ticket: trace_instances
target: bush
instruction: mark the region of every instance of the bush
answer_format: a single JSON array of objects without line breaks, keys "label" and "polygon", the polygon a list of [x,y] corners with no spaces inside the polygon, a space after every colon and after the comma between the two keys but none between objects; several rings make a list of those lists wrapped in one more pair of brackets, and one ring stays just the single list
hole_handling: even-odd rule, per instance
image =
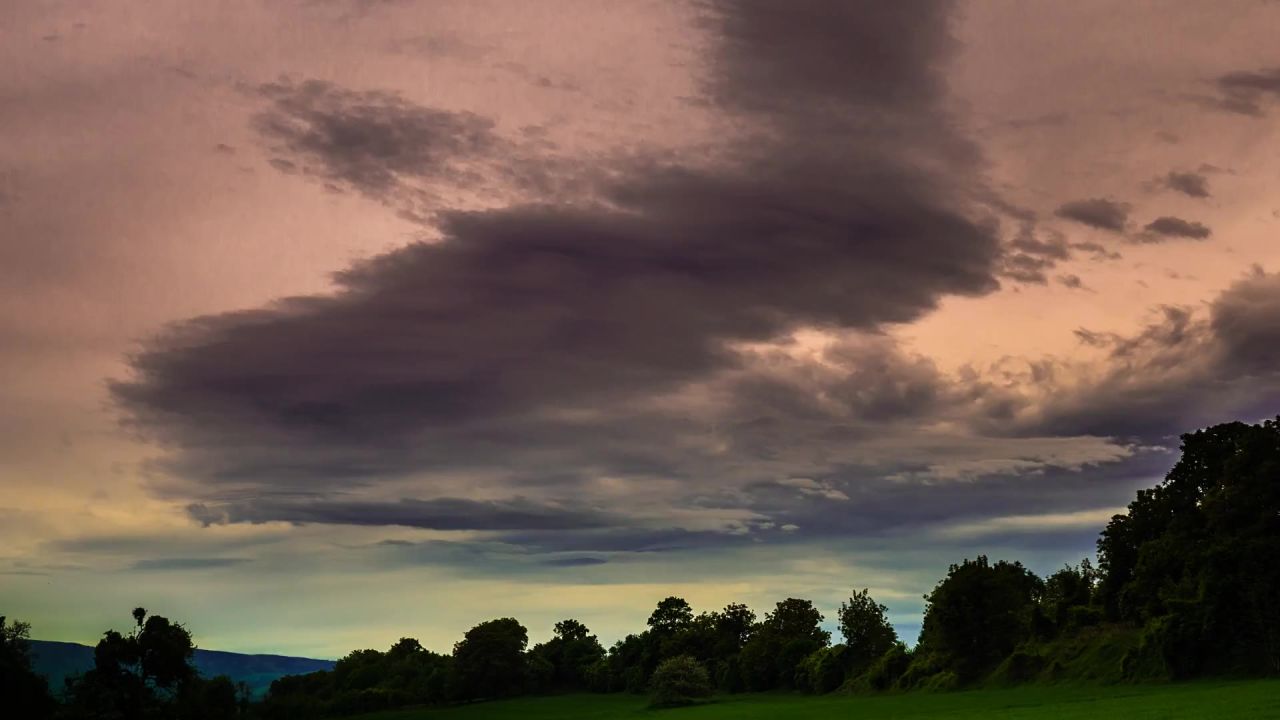
[{"label": "bush", "polygon": [[997,683],[1017,684],[1032,681],[1044,671],[1048,664],[1046,660],[1042,655],[1022,649],[1015,651],[999,665],[992,675],[991,680]]},{"label": "bush", "polygon": [[652,707],[672,707],[692,704],[712,695],[712,687],[707,671],[695,658],[685,655],[666,660],[657,667],[650,681],[651,703]]},{"label": "bush", "polygon": [[734,655],[727,658],[719,664],[716,670],[716,686],[719,691],[725,693],[739,693],[745,691],[745,686],[738,656]]},{"label": "bush", "polygon": [[797,668],[795,682],[797,689],[820,694],[826,694],[838,689],[845,679],[845,669],[848,652],[845,645],[836,645],[815,651],[803,660]]},{"label": "bush", "polygon": [[912,661],[912,655],[902,643],[897,643],[870,664],[864,673],[850,681],[848,689],[853,692],[880,692],[892,689],[905,674]]},{"label": "bush", "polygon": [[911,655],[910,663],[897,682],[897,688],[903,690],[910,690],[924,687],[928,680],[943,670],[945,666],[943,659],[934,653],[930,653],[917,647]]},{"label": "bush", "polygon": [[960,685],[960,681],[958,676],[955,672],[949,671],[944,671],[929,678],[924,684],[922,688],[927,691],[950,691],[958,689]]}]

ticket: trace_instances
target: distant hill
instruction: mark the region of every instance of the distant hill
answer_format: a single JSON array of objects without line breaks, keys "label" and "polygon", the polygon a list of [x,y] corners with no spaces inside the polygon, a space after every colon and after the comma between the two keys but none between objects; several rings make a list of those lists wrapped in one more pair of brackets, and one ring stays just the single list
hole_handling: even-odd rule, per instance
[{"label": "distant hill", "polygon": [[[197,649],[194,655],[194,663],[203,677],[227,675],[235,682],[245,682],[257,697],[264,694],[273,680],[279,677],[332,669],[335,661],[272,655],[256,655]],[[32,640],[30,644],[34,658],[34,669],[48,679],[51,688],[61,692],[65,679],[91,669],[94,664],[92,647],[74,643]]]}]

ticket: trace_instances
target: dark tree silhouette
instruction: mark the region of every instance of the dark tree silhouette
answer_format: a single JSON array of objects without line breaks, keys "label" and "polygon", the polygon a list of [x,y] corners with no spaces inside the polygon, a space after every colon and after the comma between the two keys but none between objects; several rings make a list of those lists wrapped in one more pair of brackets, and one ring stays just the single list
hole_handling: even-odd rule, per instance
[{"label": "dark tree silhouette", "polygon": [[23,622],[8,623],[4,616],[0,616],[0,714],[10,717],[40,720],[51,717],[55,706],[46,681],[32,670],[30,647],[28,642],[30,625]]},{"label": "dark tree silhouette", "polygon": [[148,616],[144,609],[136,608],[132,614],[136,626],[127,636],[113,630],[107,631],[94,649],[94,668],[69,685],[69,714],[75,718],[142,718],[170,714],[189,684],[199,680],[191,660],[195,650],[190,633],[183,627],[161,616]]},{"label": "dark tree silhouette", "polygon": [[467,631],[463,639],[455,645],[453,653],[455,689],[457,696],[464,699],[511,696],[522,693],[526,687],[525,651],[528,641],[527,629],[513,618],[502,618],[482,623]]},{"label": "dark tree silhouette", "polygon": [[868,588],[854,592],[847,602],[842,602],[838,614],[840,630],[845,639],[846,653],[844,659],[850,672],[855,675],[861,674],[869,665],[893,647],[898,639],[896,632],[887,619],[887,607],[876,602],[869,594]]},{"label": "dark tree silhouette", "polygon": [[1177,678],[1207,673],[1280,673],[1280,565],[1273,559],[1280,556],[1280,422],[1280,418],[1255,425],[1229,423],[1182,435],[1182,457],[1158,487],[1138,492],[1127,513],[1113,517],[1098,542],[1099,563],[1103,576],[1097,592],[1110,617],[1144,625],[1145,662],[1157,659]]},{"label": "dark tree silhouette", "polygon": [[1043,582],[1019,563],[1002,561],[991,564],[984,555],[974,559],[950,567],[949,573],[926,598],[927,603],[920,641],[920,649],[938,655],[946,667],[954,672],[961,682],[971,681],[992,668],[1013,651],[1017,644],[1029,636],[1034,609],[1043,591]]},{"label": "dark tree silhouette", "polygon": [[749,641],[744,645],[741,655],[742,671],[747,688],[755,690],[768,690],[776,687],[791,688],[796,686],[796,671],[806,658],[829,643],[830,634],[819,626],[824,618],[810,600],[789,598],[778,603],[753,632]]},{"label": "dark tree silhouette", "polygon": [[687,627],[693,621],[693,611],[688,602],[681,598],[672,596],[661,600],[647,621],[650,629],[658,633],[672,634]]},{"label": "dark tree silhouette", "polygon": [[584,689],[588,686],[587,676],[590,669],[604,658],[605,651],[595,636],[591,635],[587,627],[577,620],[568,619],[555,623],[553,639],[534,646],[529,653],[532,657],[545,662],[549,669],[546,688],[560,691]]}]

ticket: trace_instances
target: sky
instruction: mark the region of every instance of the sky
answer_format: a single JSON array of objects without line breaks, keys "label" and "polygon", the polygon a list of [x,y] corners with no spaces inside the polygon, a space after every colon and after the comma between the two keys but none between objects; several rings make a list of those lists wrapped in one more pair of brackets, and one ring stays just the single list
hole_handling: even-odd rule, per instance
[{"label": "sky", "polygon": [[787,596],[813,599],[831,621],[842,597],[868,587],[907,641],[918,633],[923,597],[954,562],[983,553],[1046,572],[1092,555],[1100,527],[1177,460],[1178,434],[1213,423],[1274,417],[1280,407],[1280,59],[1280,2],[1178,2],[630,0],[224,0],[32,0],[0,5],[0,260],[0,613],[32,622],[35,637],[91,643],[139,605],[187,624],[201,648],[332,657],[410,636],[444,652],[475,622],[513,615],[540,641],[565,616],[582,620],[607,643],[639,629],[659,598],[680,594],[701,611],[743,601],[762,613]]}]

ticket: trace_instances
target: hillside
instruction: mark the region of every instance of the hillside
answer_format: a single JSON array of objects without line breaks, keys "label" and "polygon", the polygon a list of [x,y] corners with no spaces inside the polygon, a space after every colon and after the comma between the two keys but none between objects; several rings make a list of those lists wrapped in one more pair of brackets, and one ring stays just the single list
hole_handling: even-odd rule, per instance
[{"label": "hillside", "polygon": [[[334,661],[273,655],[257,655],[198,649],[194,653],[194,664],[204,677],[227,675],[235,682],[245,682],[256,697],[261,697],[274,679],[286,675],[294,675],[333,669]],[[34,660],[34,669],[49,680],[50,686],[56,690],[63,688],[65,678],[81,673],[93,667],[93,648],[75,643],[33,640],[30,643]]]}]

